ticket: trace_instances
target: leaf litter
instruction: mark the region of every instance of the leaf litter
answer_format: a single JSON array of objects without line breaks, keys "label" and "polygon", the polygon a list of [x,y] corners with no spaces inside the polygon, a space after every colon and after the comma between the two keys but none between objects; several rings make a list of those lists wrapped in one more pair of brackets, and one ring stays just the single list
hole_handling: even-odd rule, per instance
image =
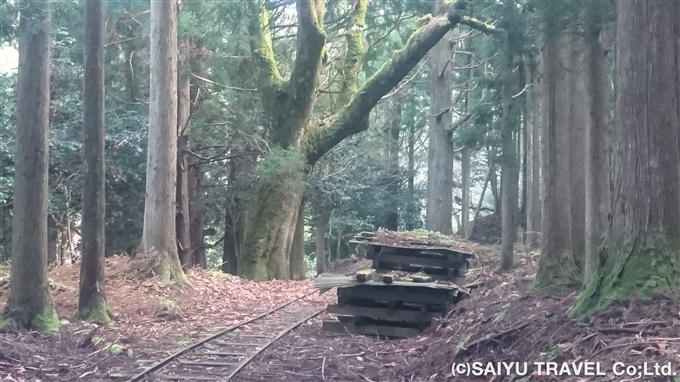
[{"label": "leaf litter", "polygon": [[[635,377],[614,377],[611,371],[614,361],[636,366],[646,362],[671,362],[674,372],[680,374],[680,294],[654,292],[652,304],[634,299],[581,319],[569,319],[566,313],[576,297],[575,293],[550,297],[542,296],[532,289],[539,253],[517,248],[515,269],[511,273],[497,274],[493,271],[499,259],[499,247],[469,244],[477,255],[467,277],[472,292],[443,319],[436,322],[418,337],[401,340],[389,340],[322,332],[320,323],[332,315],[325,313],[307,322],[275,343],[260,355],[237,376],[236,381],[325,381],[342,382],[365,381],[612,381],[635,380]],[[85,323],[65,321],[59,337],[44,340],[34,333],[0,333],[0,377],[8,381],[102,381],[114,376],[128,375],[194,341],[313,290],[312,281],[290,281],[254,282],[197,269],[187,274],[192,286],[182,290],[130,271],[130,262],[125,256],[107,259],[107,289],[109,302],[119,316],[115,326],[98,328]],[[598,362],[608,375],[599,377],[567,376],[548,376],[529,370],[529,374],[517,380],[508,375],[486,376],[478,378],[451,376],[452,362],[511,362]],[[65,266],[52,269],[49,278],[67,287],[53,290],[52,294],[59,316],[68,319],[76,312],[78,268]],[[155,317],[159,305],[166,300],[174,301],[179,307],[179,316],[171,320]],[[309,304],[336,303],[335,289],[309,300]],[[115,356],[104,346],[114,342],[125,349]],[[0,286],[0,304],[6,301],[8,288]],[[674,377],[657,377],[639,380],[672,381]]]},{"label": "leaf litter", "polygon": [[[101,327],[72,319],[77,311],[79,264],[51,267],[48,277],[61,288],[50,288],[53,303],[62,323],[60,334],[50,339],[41,338],[38,333],[14,332],[0,333],[0,380],[33,381],[93,381],[108,380],[109,375],[129,375],[191,343],[271,309],[285,302],[315,291],[312,280],[254,282],[231,275],[194,268],[186,272],[190,285],[182,288],[172,284],[164,285],[155,277],[149,278],[138,270],[137,264],[126,255],[106,258],[106,290],[108,303],[117,316],[114,325]],[[306,304],[322,304],[334,296],[313,294],[304,300]],[[5,305],[9,293],[9,284],[0,287],[0,307]],[[176,307],[175,314],[159,314],[167,310],[167,306]]]}]

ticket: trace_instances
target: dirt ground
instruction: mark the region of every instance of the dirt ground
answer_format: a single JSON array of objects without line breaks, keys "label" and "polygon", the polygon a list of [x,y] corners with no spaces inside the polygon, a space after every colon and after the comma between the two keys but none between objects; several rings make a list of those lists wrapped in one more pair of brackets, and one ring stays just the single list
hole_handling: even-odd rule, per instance
[{"label": "dirt ground", "polygon": [[[639,366],[648,361],[648,369],[653,372],[654,363],[672,365],[672,371],[680,375],[680,295],[654,294],[652,304],[634,300],[586,318],[570,320],[566,313],[576,294],[553,297],[541,296],[532,286],[539,254],[518,248],[514,272],[499,275],[494,272],[498,257],[498,246],[474,245],[476,256],[467,280],[478,285],[446,318],[434,323],[422,336],[398,341],[327,333],[321,331],[321,322],[330,315],[324,314],[306,323],[280,340],[253,361],[235,380],[240,381],[347,381],[454,381],[451,369],[453,363],[478,362],[528,362],[526,376],[512,379],[502,370],[495,377],[490,369],[481,377],[456,376],[455,381],[674,381],[676,377],[662,376],[613,375],[614,362]],[[52,292],[58,314],[65,319],[61,334],[54,339],[42,339],[33,333],[0,333],[0,377],[7,381],[106,381],[111,376],[132,374],[135,370],[211,333],[313,290],[313,281],[257,283],[200,270],[192,270],[189,274],[192,286],[184,290],[162,285],[130,270],[130,261],[124,257],[114,257],[107,262],[107,287],[110,304],[119,316],[116,324],[93,333],[94,326],[68,320],[75,312],[78,267],[60,267],[50,271],[50,278],[64,287]],[[539,372],[533,362],[597,362],[604,376],[549,376]],[[178,314],[157,314],[160,305],[170,300],[179,306]],[[335,303],[335,290],[314,297],[316,302]],[[0,288],[0,304],[4,304],[8,290],[6,286]],[[115,353],[105,346],[109,343],[120,345]],[[366,264],[351,263],[350,268]]]}]

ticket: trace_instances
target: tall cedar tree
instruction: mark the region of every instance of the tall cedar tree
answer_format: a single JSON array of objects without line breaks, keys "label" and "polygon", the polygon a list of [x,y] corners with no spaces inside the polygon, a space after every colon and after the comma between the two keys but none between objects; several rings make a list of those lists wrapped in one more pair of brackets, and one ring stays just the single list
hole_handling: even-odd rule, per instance
[{"label": "tall cedar tree", "polygon": [[177,19],[178,5],[177,0],[160,0],[151,2],[150,66],[150,93],[146,191],[143,232],[140,251],[149,262],[150,267],[164,281],[174,280],[184,284],[187,280],[181,266],[177,249],[175,224],[177,168],[177,96],[178,88],[177,65]]},{"label": "tall cedar tree", "polygon": [[80,275],[79,301],[77,317],[99,323],[109,323],[114,317],[107,304],[104,289],[105,281],[105,190],[104,115],[105,96],[104,77],[104,2],[100,0],[86,0],[84,7],[85,40],[84,49],[84,114],[83,137],[84,165],[83,181],[82,252]]},{"label": "tall cedar tree", "polygon": [[21,10],[18,34],[19,51],[17,124],[12,233],[12,253],[10,291],[8,301],[2,313],[3,325],[11,321],[21,328],[38,330],[47,333],[56,333],[59,328],[59,321],[51,302],[48,290],[47,267],[48,247],[47,234],[49,143],[50,76],[50,58],[51,54],[50,37],[51,17],[49,0],[23,0],[18,4]]},{"label": "tall cedar tree", "polygon": [[612,195],[614,206],[604,245],[599,255],[598,269],[572,309],[572,314],[594,311],[612,303],[627,298],[632,293],[645,294],[656,288],[675,289],[680,287],[680,152],[678,142],[680,127],[679,103],[680,89],[679,49],[680,31],[680,2],[659,0],[631,0],[617,2],[616,69],[616,121],[615,126],[616,152],[614,160],[615,187]]},{"label": "tall cedar tree", "polygon": [[[450,62],[454,62],[454,48],[453,35],[450,31],[445,37],[438,42],[432,50],[430,60],[430,110],[428,136],[428,163],[426,217],[426,229],[449,235],[453,233],[452,227],[453,205],[453,178],[454,146],[452,137],[453,71]],[[434,3],[435,13],[445,7],[445,0],[436,0]]]},{"label": "tall cedar tree", "polygon": [[[254,280],[289,278],[289,259],[303,191],[302,180],[306,168],[347,137],[367,129],[369,114],[373,107],[413,69],[427,52],[450,30],[464,19],[459,12],[465,5],[464,0],[449,1],[440,14],[413,32],[403,48],[397,51],[360,89],[357,82],[365,50],[363,33],[369,0],[355,0],[346,35],[348,47],[340,75],[342,83],[335,114],[323,120],[311,120],[324,61],[325,32],[323,22],[325,11],[325,0],[297,0],[298,36],[296,59],[289,79],[285,80],[279,72],[273,51],[268,12],[264,0],[248,0],[252,16],[250,25],[251,45],[258,81],[258,86],[265,113],[269,121],[271,146],[284,149],[269,157],[269,161],[279,161],[279,166],[270,166],[284,170],[259,180],[246,227],[247,236],[243,253],[238,262],[238,273]],[[286,161],[289,165],[281,166],[281,161]]]}]

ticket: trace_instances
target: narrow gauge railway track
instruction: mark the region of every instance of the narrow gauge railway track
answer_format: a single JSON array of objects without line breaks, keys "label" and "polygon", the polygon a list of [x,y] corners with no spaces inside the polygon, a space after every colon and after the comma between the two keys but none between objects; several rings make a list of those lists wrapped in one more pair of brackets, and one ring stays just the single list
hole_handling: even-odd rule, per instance
[{"label": "narrow gauge railway track", "polygon": [[151,366],[130,378],[127,382],[160,381],[229,381],[253,359],[277,340],[300,325],[324,311],[327,307],[311,306],[301,306],[296,303],[311,295],[319,292],[314,291],[297,298],[248,320],[223,330],[211,336],[182,349]]}]

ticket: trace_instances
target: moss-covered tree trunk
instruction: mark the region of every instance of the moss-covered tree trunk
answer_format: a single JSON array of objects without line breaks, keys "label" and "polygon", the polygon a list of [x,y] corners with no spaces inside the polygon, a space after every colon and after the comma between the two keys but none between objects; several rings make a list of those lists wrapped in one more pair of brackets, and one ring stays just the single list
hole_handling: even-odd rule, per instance
[{"label": "moss-covered tree trunk", "polygon": [[598,269],[591,281],[579,297],[572,311],[575,314],[593,311],[627,297],[632,293],[645,294],[655,288],[680,289],[680,172],[680,150],[678,146],[678,136],[680,129],[680,112],[678,108],[678,89],[680,85],[678,40],[680,36],[680,3],[657,0],[617,1],[616,76],[615,170],[614,208],[603,248],[600,253]]},{"label": "moss-covered tree trunk", "polygon": [[322,156],[345,138],[367,129],[369,114],[373,107],[411,71],[425,54],[452,28],[463,19],[457,11],[465,5],[463,1],[449,2],[442,13],[414,32],[403,48],[360,88],[357,81],[365,51],[363,32],[369,0],[355,0],[352,14],[348,19],[346,36],[348,47],[340,73],[341,83],[335,114],[321,121],[310,121],[315,106],[320,74],[324,64],[325,33],[323,27],[326,0],[297,0],[298,40],[295,62],[289,79],[285,81],[279,72],[273,51],[268,13],[264,0],[249,0],[248,5],[253,16],[250,23],[251,45],[261,99],[270,127],[269,144],[273,149],[266,161],[249,212],[244,250],[239,259],[239,275],[255,279],[289,278],[290,273],[288,267],[291,248],[303,189],[302,182],[306,166],[314,164]]},{"label": "moss-covered tree trunk", "polygon": [[104,324],[110,322],[114,316],[107,303],[105,291],[105,161],[104,138],[105,132],[104,119],[105,105],[104,70],[104,2],[96,0],[87,0],[84,7],[85,40],[84,53],[85,57],[84,72],[84,107],[83,148],[84,158],[82,211],[82,249],[79,292],[79,300],[77,316],[82,319]]},{"label": "moss-covered tree trunk", "polygon": [[13,323],[22,328],[54,333],[59,330],[59,321],[52,304],[48,290],[47,267],[47,239],[49,139],[50,72],[50,1],[24,0],[18,3],[21,12],[18,33],[19,53],[16,148],[13,204],[11,276],[9,298],[0,318],[0,326]]},{"label": "moss-covered tree trunk", "polygon": [[177,128],[177,0],[151,1],[150,52],[150,90],[146,188],[143,231],[139,254],[149,262],[149,266],[165,283],[174,280],[180,283],[186,283],[186,277],[181,267],[177,249],[175,222],[176,200]]}]

